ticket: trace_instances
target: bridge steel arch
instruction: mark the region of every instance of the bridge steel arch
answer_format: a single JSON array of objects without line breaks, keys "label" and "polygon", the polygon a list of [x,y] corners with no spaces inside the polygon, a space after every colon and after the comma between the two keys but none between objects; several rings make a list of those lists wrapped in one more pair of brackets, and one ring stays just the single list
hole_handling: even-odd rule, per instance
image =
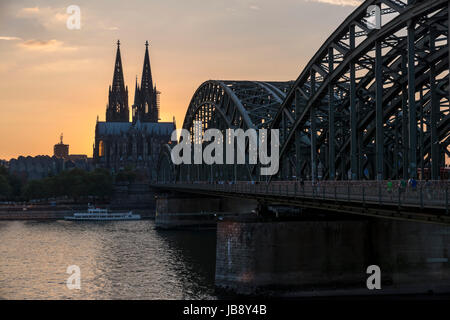
[{"label": "bridge steel arch", "polygon": [[[417,177],[418,172],[431,171],[431,178],[439,179],[440,168],[445,167],[445,158],[449,156],[449,111],[448,0],[413,1],[385,0],[368,0],[359,6],[337,29],[326,41],[310,61],[295,82],[271,123],[271,128],[280,128],[280,170],[276,179],[284,180],[299,179],[377,179]],[[378,29],[371,29],[369,8],[374,5],[379,6],[387,21]],[[310,144],[304,144],[300,135],[309,135]]]},{"label": "bridge steel arch", "polygon": [[[225,137],[226,129],[255,129],[268,128],[293,82],[229,81],[209,80],[200,85],[192,97],[185,116],[182,128],[188,130],[191,135],[192,143],[196,143],[194,132],[195,123],[201,123],[201,132],[209,128],[220,129]],[[179,181],[201,181],[232,180],[236,178],[244,180],[253,180],[257,178],[255,174],[257,168],[253,165],[229,165],[225,164],[217,165],[194,164],[190,165],[183,164],[173,167],[174,173],[170,178]],[[162,163],[171,160],[167,153],[171,146],[166,145],[157,168],[170,168],[169,164]],[[170,177],[162,170],[158,170],[158,181],[167,181]]]},{"label": "bridge steel arch", "polygon": [[[416,177],[420,172],[438,180],[449,156],[450,130],[448,25],[449,5],[448,0],[366,0],[336,29],[311,59],[295,82],[223,81],[206,81],[196,91],[188,107],[183,127],[193,133],[195,121],[201,121],[202,129],[215,128],[223,131],[229,128],[256,128],[280,129],[280,169],[274,180],[317,179],[396,179]],[[172,178],[177,181],[260,180],[253,165],[181,165],[173,168]],[[371,23],[373,6],[379,6],[384,21],[377,30]],[[160,161],[171,160],[166,154]]]}]

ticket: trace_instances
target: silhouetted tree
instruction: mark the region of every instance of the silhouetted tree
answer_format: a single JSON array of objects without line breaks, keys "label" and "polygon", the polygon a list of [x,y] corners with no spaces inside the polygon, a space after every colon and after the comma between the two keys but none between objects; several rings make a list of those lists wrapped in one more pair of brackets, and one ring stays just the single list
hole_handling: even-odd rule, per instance
[{"label": "silhouetted tree", "polygon": [[76,200],[89,196],[104,198],[111,195],[113,191],[113,178],[109,171],[102,169],[97,169],[93,172],[89,172],[76,168],[66,171],[64,171],[57,175],[38,180],[32,180],[27,183],[23,192],[23,196],[28,199],[37,199],[64,196],[67,196]]},{"label": "silhouetted tree", "polygon": [[12,192],[12,188],[6,176],[2,175],[0,175],[0,199],[4,200],[9,198],[11,196]]}]

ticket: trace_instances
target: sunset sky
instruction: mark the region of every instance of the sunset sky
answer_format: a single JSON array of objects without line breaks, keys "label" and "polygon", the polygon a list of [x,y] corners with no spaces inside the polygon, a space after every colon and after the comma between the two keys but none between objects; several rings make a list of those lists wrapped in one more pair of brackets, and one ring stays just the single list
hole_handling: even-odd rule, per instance
[{"label": "sunset sky", "polygon": [[[109,86],[112,80],[117,38],[121,40],[121,50],[125,80],[129,90],[130,109],[133,102],[136,75],[141,77],[146,39],[150,42],[150,56],[154,81],[161,92],[161,121],[172,121],[172,116],[176,117],[178,128],[182,124],[187,107],[194,92],[201,83],[210,79],[239,80],[295,80],[305,65],[324,41],[355,8],[361,2],[357,0],[132,0],[125,1],[107,0],[50,1],[0,0],[0,159],[8,159],[22,155],[52,155],[54,144],[58,142],[60,133],[64,133],[64,142],[70,144],[70,153],[92,155],[96,117],[104,120]],[[68,15],[65,10],[71,5],[78,5],[81,10],[81,30],[69,30],[66,26]]]}]

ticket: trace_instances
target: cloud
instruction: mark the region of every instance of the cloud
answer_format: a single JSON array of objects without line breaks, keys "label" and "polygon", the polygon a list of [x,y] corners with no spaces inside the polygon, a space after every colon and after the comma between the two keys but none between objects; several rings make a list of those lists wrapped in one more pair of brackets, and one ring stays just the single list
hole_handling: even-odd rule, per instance
[{"label": "cloud", "polygon": [[[29,8],[22,8],[17,12],[16,16],[20,18],[33,20],[36,21],[47,29],[51,29],[53,30],[57,28],[66,27],[66,23],[70,15],[66,12],[67,8],[61,7],[62,8],[44,7],[31,7]],[[92,25],[102,30],[115,31],[119,30],[118,26],[111,23],[105,23],[101,21],[98,17],[91,16],[92,19]],[[82,21],[86,23],[87,19],[84,15]],[[94,20],[99,21],[96,25],[93,22]]]},{"label": "cloud", "polygon": [[258,6],[256,5],[255,5],[251,5],[248,7],[252,10],[253,10],[257,11],[262,9]]},{"label": "cloud", "polygon": [[40,11],[39,7],[34,7],[32,8],[22,8],[19,12],[19,14],[26,15],[31,15],[39,13]]},{"label": "cloud", "polygon": [[0,36],[0,40],[12,41],[17,40],[22,40],[21,38],[13,36]]},{"label": "cloud", "polygon": [[59,41],[55,39],[50,40],[46,41],[42,40],[37,40],[31,39],[33,40],[27,40],[19,44],[19,46],[30,50],[41,51],[51,52],[58,51],[70,51],[75,50],[78,48],[72,47],[66,47],[62,41]]},{"label": "cloud", "polygon": [[226,2],[227,6],[225,9],[228,12],[232,14],[243,13],[248,13],[248,10],[255,11],[262,11],[262,6],[258,5],[256,0],[229,0]]},{"label": "cloud", "polygon": [[42,25],[47,28],[57,25],[65,24],[69,16],[66,12],[66,8],[57,8],[47,7],[43,8],[39,7],[34,7],[30,8],[23,8],[18,11],[17,17],[27,19],[34,19],[38,21]]},{"label": "cloud", "polygon": [[306,0],[304,1],[311,2],[325,3],[328,4],[342,6],[359,6],[364,1],[360,0]]}]

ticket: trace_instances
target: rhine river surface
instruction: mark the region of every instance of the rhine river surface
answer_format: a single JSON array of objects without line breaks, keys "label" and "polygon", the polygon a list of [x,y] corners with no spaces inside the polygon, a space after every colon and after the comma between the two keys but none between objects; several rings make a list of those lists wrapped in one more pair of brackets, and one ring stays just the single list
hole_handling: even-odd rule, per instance
[{"label": "rhine river surface", "polygon": [[[0,299],[214,299],[215,233],[207,231],[164,231],[154,230],[154,221],[144,220],[142,221],[90,222],[51,221],[42,222],[32,221],[0,221]],[[66,282],[69,276],[66,272],[69,265],[76,265],[80,267],[81,275],[81,289],[67,289]]]}]

